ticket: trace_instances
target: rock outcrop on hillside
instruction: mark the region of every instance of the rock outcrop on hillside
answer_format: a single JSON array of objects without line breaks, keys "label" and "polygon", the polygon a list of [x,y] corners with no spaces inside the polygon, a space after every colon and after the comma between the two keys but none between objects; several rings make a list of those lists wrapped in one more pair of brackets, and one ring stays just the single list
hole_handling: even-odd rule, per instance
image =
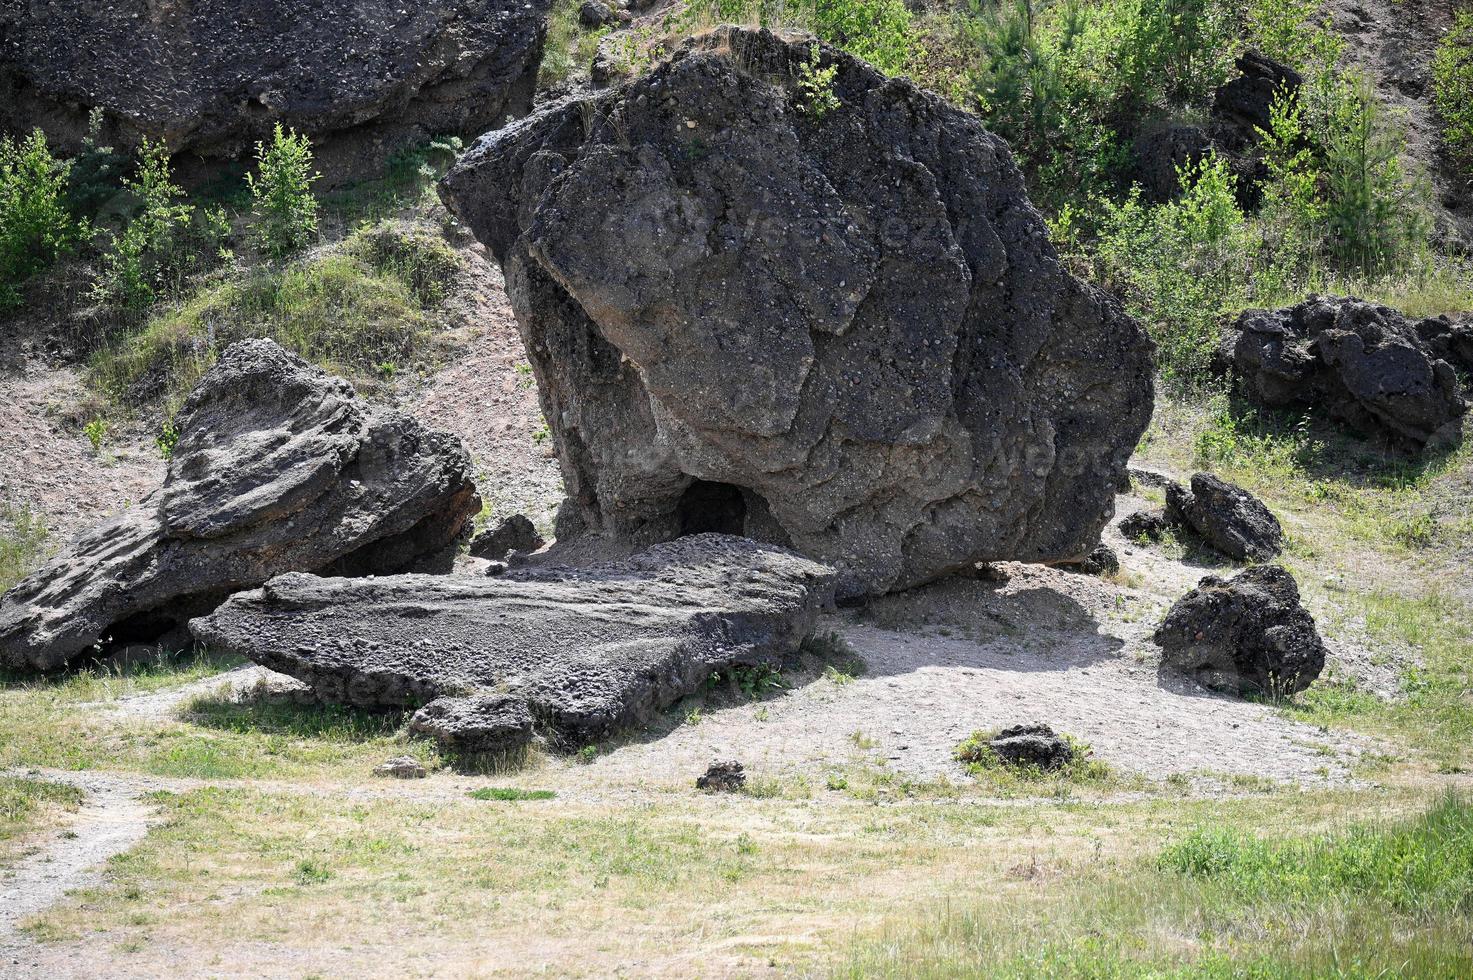
[{"label": "rock outcrop on hillside", "polygon": [[97,644],[154,639],[222,601],[231,592],[259,585],[275,574],[296,570],[345,575],[380,574],[439,565],[447,570],[463,527],[480,508],[467,455],[455,437],[424,428],[399,411],[373,408],[357,397],[349,383],[322,373],[267,339],[232,344],[200,382],[176,417],[179,438],[163,486],[139,504],[71,542],[63,552],[0,598],[0,663],[12,668],[53,669]]},{"label": "rock outcrop on hillside", "polygon": [[[556,528],[561,541],[589,533],[641,544],[699,531],[725,531],[783,545],[841,568],[841,595],[883,594],[989,560],[1059,561],[1084,557],[1098,542],[1128,457],[1151,414],[1150,342],[1115,302],[1062,269],[1006,145],[970,114],[833,48],[787,41],[769,32],[723,27],[690,42],[643,76],[601,93],[571,98],[482,139],[443,182],[442,196],[501,261],[564,473],[568,496]],[[834,74],[831,109],[815,104],[798,82],[813,50]]]},{"label": "rock outcrop on hillside", "polygon": [[1230,579],[1208,576],[1172,606],[1153,638],[1163,649],[1162,668],[1188,675],[1206,687],[1244,696],[1288,696],[1303,690],[1317,678],[1324,667],[1326,652],[1312,617],[1302,605],[1294,577],[1281,566],[1269,564],[1249,568]]},{"label": "rock outcrop on hillside", "polygon": [[447,0],[431,4],[409,4],[391,0],[356,0],[348,5],[320,0],[116,0],[53,0],[31,3],[0,2],[0,129],[23,130],[39,125],[66,150],[74,149],[93,106],[105,110],[108,139],[126,148],[146,137],[166,141],[172,150],[227,157],[242,155],[278,121],[318,139],[368,126],[374,137],[406,139],[448,134],[473,135],[529,110],[541,57],[549,0]]},{"label": "rock outcrop on hillside", "polygon": [[833,602],[833,571],[786,551],[728,535],[697,535],[651,548],[629,559],[585,568],[518,569],[496,578],[409,575],[364,579],[331,579],[296,573],[272,579],[261,589],[236,595],[209,615],[190,623],[194,636],[212,648],[230,650],[308,683],[323,698],[363,706],[421,706],[410,727],[459,752],[492,752],[513,749],[538,736],[563,749],[577,749],[624,729],[641,724],[724,669],[779,661],[811,634],[818,613]]},{"label": "rock outcrop on hillside", "polygon": [[1215,361],[1219,369],[1235,377],[1240,392],[1252,402],[1274,408],[1301,406],[1321,411],[1366,435],[1379,436],[1419,449],[1436,435],[1452,435],[1468,407],[1452,366],[1430,355],[1414,324],[1393,309],[1346,297],[1312,296],[1303,303],[1280,310],[1247,310],[1225,329]]}]

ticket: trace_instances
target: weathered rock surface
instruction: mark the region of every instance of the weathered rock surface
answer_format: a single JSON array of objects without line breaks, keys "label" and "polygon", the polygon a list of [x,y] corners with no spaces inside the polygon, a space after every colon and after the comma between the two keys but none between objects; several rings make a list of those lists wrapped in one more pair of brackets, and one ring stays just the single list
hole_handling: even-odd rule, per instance
[{"label": "weathered rock surface", "polygon": [[498,561],[505,558],[511,550],[526,553],[536,551],[546,543],[526,515],[515,514],[500,522],[495,526],[475,536],[470,545],[469,552],[472,556]]},{"label": "weathered rock surface", "polygon": [[1174,604],[1152,638],[1163,648],[1163,668],[1189,675],[1204,686],[1241,695],[1287,696],[1306,689],[1323,670],[1326,652],[1310,613],[1301,605],[1297,586],[1291,574],[1279,565],[1261,565],[1250,568],[1227,580],[1210,575]]},{"label": "weathered rock surface", "polygon": [[1324,412],[1366,435],[1381,435],[1412,447],[1422,447],[1435,436],[1454,430],[1467,407],[1455,373],[1448,363],[1430,356],[1414,325],[1395,310],[1351,298],[1313,296],[1303,303],[1281,310],[1248,310],[1226,329],[1215,359],[1218,367],[1237,379],[1240,392],[1253,402],[1270,407],[1307,406]]},{"label": "weathered rock surface", "polygon": [[404,779],[412,779],[425,778],[428,774],[427,770],[418,760],[411,756],[404,755],[391,758],[374,768],[373,775],[382,777]]},{"label": "weathered rock surface", "polygon": [[1189,489],[1171,481],[1166,488],[1166,521],[1194,532],[1215,550],[1238,560],[1269,561],[1283,550],[1283,533],[1279,522],[1264,504],[1245,489],[1207,473],[1198,473],[1192,476]]},{"label": "weathered rock surface", "polygon": [[73,150],[93,106],[105,110],[110,141],[130,147],[145,136],[165,140],[173,151],[188,150],[212,156],[239,156],[280,122],[318,138],[368,125],[379,135],[396,130],[417,138],[455,133],[470,136],[529,110],[541,57],[549,0],[446,0],[432,4],[408,4],[393,0],[357,0],[349,5],[321,0],[49,0],[35,3],[0,2],[0,129],[24,130],[39,125],[66,148]]},{"label": "weathered rock surface", "polygon": [[137,505],[75,540],[58,556],[0,598],[0,662],[15,668],[54,669],[95,644],[156,637],[219,602],[230,592],[259,585],[273,575],[296,569],[334,574],[383,574],[453,559],[454,545],[467,519],[479,509],[469,459],[456,438],[424,428],[400,411],[374,409],[357,397],[349,384],[311,367],[267,339],[232,344],[194,390],[175,419],[180,435],[163,486]]},{"label": "weathered rock surface", "polygon": [[1419,337],[1427,347],[1431,356],[1448,362],[1462,371],[1473,374],[1473,312],[1427,318],[1418,322],[1416,328]]},{"label": "weathered rock surface", "polygon": [[1053,771],[1066,765],[1074,759],[1076,753],[1073,746],[1046,724],[1026,724],[1006,728],[998,732],[987,744],[1005,764],[1016,766],[1029,766],[1045,771]]},{"label": "weathered rock surface", "polygon": [[693,40],[652,71],[609,91],[570,99],[481,140],[441,185],[445,200],[501,261],[570,495],[556,525],[560,541],[591,533],[640,544],[713,529],[785,545],[841,568],[844,597],[905,588],[986,560],[1060,561],[1085,556],[1095,545],[1152,402],[1149,341],[1115,303],[1062,269],[1006,146],[971,115],[832,48],[820,48],[840,106],[820,116],[806,110],[797,79],[811,48],[762,31],[722,28]]},{"label": "weathered rock surface", "polygon": [[456,750],[481,752],[513,749],[537,735],[562,748],[577,749],[621,729],[645,723],[657,712],[697,688],[717,671],[738,665],[774,662],[792,651],[811,633],[818,613],[832,601],[833,571],[789,552],[733,536],[699,535],[655,546],[626,560],[586,568],[516,569],[496,578],[409,575],[362,579],[324,578],[299,573],[277,577],[258,590],[240,593],[190,626],[197,639],[213,648],[229,650],[306,682],[326,699],[364,706],[423,706],[411,726]]},{"label": "weathered rock surface", "polygon": [[1122,535],[1132,541],[1142,539],[1153,541],[1159,540],[1166,532],[1168,525],[1163,509],[1137,511],[1122,519],[1118,526]]},{"label": "weathered rock surface", "polygon": [[718,761],[711,764],[705,772],[696,779],[697,789],[713,792],[738,792],[746,785],[746,776],[743,764],[738,761]]}]

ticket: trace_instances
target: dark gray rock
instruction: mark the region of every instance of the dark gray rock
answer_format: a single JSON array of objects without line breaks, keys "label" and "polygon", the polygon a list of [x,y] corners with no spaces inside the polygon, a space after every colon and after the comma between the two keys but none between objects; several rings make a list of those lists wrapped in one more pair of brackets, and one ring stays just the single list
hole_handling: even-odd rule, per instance
[{"label": "dark gray rock", "polygon": [[1250,567],[1229,580],[1209,576],[1174,604],[1152,638],[1163,648],[1162,669],[1183,673],[1207,687],[1239,695],[1288,696],[1307,688],[1323,670],[1326,653],[1310,613],[1302,606],[1293,575],[1277,564]]},{"label": "dark gray rock", "polygon": [[1214,147],[1208,133],[1201,127],[1189,124],[1173,124],[1145,131],[1136,138],[1133,148],[1135,160],[1134,175],[1149,202],[1160,203],[1174,199],[1182,191],[1177,171],[1193,166],[1212,154]]},{"label": "dark gray rock", "polygon": [[1159,541],[1164,535],[1168,527],[1164,511],[1159,510],[1139,511],[1128,515],[1120,521],[1118,526],[1122,535],[1129,540],[1136,541],[1143,539],[1151,541]]},{"label": "dark gray rock", "polygon": [[1119,559],[1114,550],[1102,542],[1094,549],[1082,561],[1061,563],[1060,566],[1066,570],[1091,575],[1106,575],[1113,574],[1119,571],[1120,567]]},{"label": "dark gray rock", "polygon": [[1420,448],[1433,438],[1455,432],[1467,407],[1453,367],[1430,355],[1413,324],[1393,309],[1350,298],[1312,296],[1302,304],[1279,310],[1249,310],[1226,327],[1215,360],[1216,366],[1236,379],[1240,393],[1252,402],[1272,408],[1307,407],[1323,412],[1366,435],[1381,436],[1411,448]]},{"label": "dark gray rock", "polygon": [[586,568],[515,569],[495,578],[408,575],[363,579],[321,578],[300,573],[276,577],[260,589],[236,595],[208,616],[190,622],[195,637],[212,648],[232,651],[308,683],[323,699],[363,706],[419,706],[410,726],[461,752],[506,751],[539,736],[561,748],[578,749],[625,728],[640,725],[723,669],[779,661],[811,633],[818,613],[832,602],[833,571],[786,551],[732,536],[699,535],[653,547],[632,558]]},{"label": "dark gray rock", "polygon": [[1236,129],[1241,140],[1256,142],[1255,130],[1268,130],[1271,123],[1271,106],[1281,92],[1295,98],[1303,84],[1303,78],[1298,72],[1253,50],[1246,50],[1238,57],[1235,67],[1237,74],[1214,93],[1212,112],[1214,118]]},{"label": "dark gray rock", "polygon": [[529,519],[521,514],[515,514],[498,523],[495,527],[482,532],[472,540],[469,551],[472,556],[497,561],[504,559],[512,551],[528,553],[538,550],[545,542]]},{"label": "dark gray rock", "polygon": [[1464,372],[1473,374],[1473,313],[1448,314],[1419,321],[1416,326],[1417,335],[1426,346],[1431,356],[1446,361]]},{"label": "dark gray rock", "polygon": [[317,139],[367,128],[375,138],[421,139],[444,134],[473,135],[529,110],[540,61],[550,0],[452,0],[431,4],[409,4],[394,0],[357,0],[349,4],[317,0],[196,0],[186,3],[160,3],[155,0],[58,0],[24,3],[0,2],[0,129],[19,131],[39,125],[67,150],[74,150],[92,107],[105,109],[110,143],[129,148],[145,137],[166,141],[172,150],[233,158],[247,151],[279,121]]},{"label": "dark gray rock", "polygon": [[230,592],[255,586],[284,571],[309,570],[338,575],[381,574],[428,565],[448,570],[462,527],[480,507],[467,455],[455,437],[427,429],[399,411],[373,408],[358,398],[349,384],[311,367],[268,340],[250,340],[231,345],[190,395],[175,420],[180,435],[163,486],[139,504],[70,543],[62,553],[0,598],[0,663],[13,668],[55,669],[97,643],[143,641],[163,634],[223,600]]},{"label": "dark gray rock", "polygon": [[570,495],[555,527],[560,541],[591,534],[638,544],[714,529],[781,544],[840,567],[844,598],[902,589],[990,560],[1060,561],[1087,555],[1113,510],[1114,492],[1152,406],[1150,343],[1116,303],[1062,268],[1005,143],[985,130],[976,117],[828,46],[820,48],[839,106],[819,118],[804,110],[798,80],[812,48],[762,31],[723,27],[688,42],[667,61],[611,90],[567,100],[481,140],[443,182],[441,195],[501,261]]},{"label": "dark gray rock", "polygon": [[1059,769],[1071,762],[1075,756],[1075,751],[1068,741],[1057,734],[1047,724],[1026,724],[1003,729],[988,742],[988,746],[1004,763],[1014,766],[1029,766],[1046,772]]},{"label": "dark gray rock", "polygon": [[718,761],[711,764],[703,775],[697,778],[695,786],[699,789],[712,792],[738,792],[746,785],[746,776],[743,764],[738,761]]},{"label": "dark gray rock", "polygon": [[616,12],[608,5],[599,0],[583,0],[579,8],[579,22],[583,27],[592,29],[608,25],[616,21],[617,17]]},{"label": "dark gray rock", "polygon": [[1172,481],[1166,486],[1166,522],[1194,532],[1215,550],[1238,560],[1268,561],[1280,554],[1283,548],[1283,533],[1279,522],[1262,502],[1243,488],[1207,473],[1198,473],[1192,476],[1190,490]]}]

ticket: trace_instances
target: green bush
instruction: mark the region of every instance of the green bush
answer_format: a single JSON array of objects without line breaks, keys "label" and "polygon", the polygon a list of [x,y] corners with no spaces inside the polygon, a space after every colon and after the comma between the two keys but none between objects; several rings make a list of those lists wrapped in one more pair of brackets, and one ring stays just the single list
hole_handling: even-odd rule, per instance
[{"label": "green bush", "polygon": [[71,163],[67,194],[68,207],[73,216],[80,220],[91,220],[122,188],[122,175],[125,159],[110,146],[102,145],[101,135],[104,118],[101,107],[93,109],[89,115],[88,131],[82,142],[81,150]]},{"label": "green bush", "polygon": [[70,250],[84,235],[86,226],[74,219],[66,205],[65,195],[70,169],[70,164],[51,155],[44,133],[38,128],[19,143],[7,135],[0,138],[0,310],[15,306],[20,300],[19,287],[32,276],[46,269],[60,255]]},{"label": "green bush", "polygon": [[1460,12],[1437,49],[1433,64],[1433,99],[1443,125],[1443,139],[1450,152],[1463,161],[1467,167],[1469,176],[1473,178],[1473,12]]},{"label": "green bush", "polygon": [[1138,187],[1120,205],[1105,203],[1098,250],[1105,278],[1122,290],[1132,311],[1146,322],[1158,346],[1158,367],[1165,380],[1191,385],[1204,379],[1217,338],[1217,320],[1223,311],[1241,305],[1246,294],[1256,243],[1235,197],[1235,181],[1224,162],[1214,156],[1177,171],[1184,194],[1177,200],[1152,207],[1142,202]]},{"label": "green bush", "polygon": [[257,173],[247,175],[247,183],[253,199],[254,230],[257,243],[267,255],[278,260],[301,251],[314,241],[318,230],[318,205],[310,187],[321,176],[313,171],[313,155],[309,139],[276,123],[271,143],[257,142]]}]

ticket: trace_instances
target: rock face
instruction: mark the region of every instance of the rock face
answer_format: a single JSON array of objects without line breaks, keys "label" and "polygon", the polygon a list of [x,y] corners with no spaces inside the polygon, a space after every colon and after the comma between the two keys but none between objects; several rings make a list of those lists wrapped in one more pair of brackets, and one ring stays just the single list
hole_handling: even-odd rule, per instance
[{"label": "rock face", "polygon": [[1241,695],[1287,696],[1306,689],[1325,667],[1325,649],[1310,614],[1300,603],[1298,588],[1291,574],[1277,564],[1251,567],[1228,580],[1210,576],[1174,604],[1152,638],[1163,648],[1163,668],[1187,674],[1206,687]]},{"label": "rock face", "polygon": [[723,28],[695,39],[644,76],[605,92],[561,102],[480,141],[442,184],[442,197],[501,261],[570,495],[556,525],[559,540],[592,533],[641,544],[713,529],[782,544],[841,568],[844,597],[905,588],[985,560],[1055,561],[1083,557],[1098,543],[1128,456],[1151,413],[1150,344],[1119,306],[1062,269],[1006,146],[971,115],[832,48],[820,47],[839,107],[821,114],[808,110],[798,80],[812,49],[763,31]]},{"label": "rock face", "polygon": [[1246,490],[1208,473],[1196,473],[1191,479],[1190,490],[1172,481],[1166,488],[1166,522],[1192,530],[1217,551],[1239,560],[1268,561],[1282,552],[1284,534],[1278,521],[1263,503]]},{"label": "rock face", "polygon": [[200,382],[175,419],[180,435],[163,486],[136,506],[73,541],[63,553],[9,591],[0,602],[0,662],[15,668],[53,669],[97,643],[155,638],[223,600],[229,592],[259,585],[275,573],[308,569],[329,574],[383,574],[453,559],[454,545],[467,519],[480,508],[466,454],[455,437],[425,429],[401,412],[370,408],[344,380],[327,376],[266,339],[233,344]]},{"label": "rock face", "polygon": [[0,129],[24,130],[39,125],[70,151],[85,128],[89,109],[100,106],[106,113],[109,140],[130,147],[145,136],[165,140],[173,151],[188,150],[212,156],[239,156],[280,122],[318,138],[368,125],[379,135],[398,130],[418,138],[455,133],[469,136],[528,111],[540,62],[549,0],[452,0],[431,4],[408,4],[393,0],[355,0],[351,5],[320,0],[54,0],[0,3]]},{"label": "rock face", "polygon": [[705,682],[712,673],[737,665],[776,662],[811,634],[818,612],[832,601],[832,570],[783,550],[728,536],[699,535],[656,546],[623,561],[580,569],[518,569],[496,578],[409,575],[353,580],[291,573],[271,580],[263,588],[235,595],[208,616],[191,621],[193,635],[213,648],[230,650],[303,681],[329,700],[364,706],[419,706],[411,726],[456,750],[478,752],[511,750],[538,735],[560,748],[578,749],[623,728],[638,725]]},{"label": "rock face", "polygon": [[1029,766],[1045,771],[1057,770],[1072,761],[1075,756],[1075,749],[1067,740],[1055,733],[1050,726],[1043,724],[1026,724],[1003,729],[988,742],[988,746],[1004,763],[1014,766]]},{"label": "rock face", "polygon": [[1301,406],[1319,409],[1366,435],[1380,435],[1418,449],[1436,435],[1453,431],[1467,408],[1453,367],[1430,356],[1414,326],[1395,310],[1351,298],[1313,296],[1305,302],[1282,310],[1248,310],[1226,329],[1215,359],[1219,369],[1236,377],[1242,395],[1270,408]]}]

